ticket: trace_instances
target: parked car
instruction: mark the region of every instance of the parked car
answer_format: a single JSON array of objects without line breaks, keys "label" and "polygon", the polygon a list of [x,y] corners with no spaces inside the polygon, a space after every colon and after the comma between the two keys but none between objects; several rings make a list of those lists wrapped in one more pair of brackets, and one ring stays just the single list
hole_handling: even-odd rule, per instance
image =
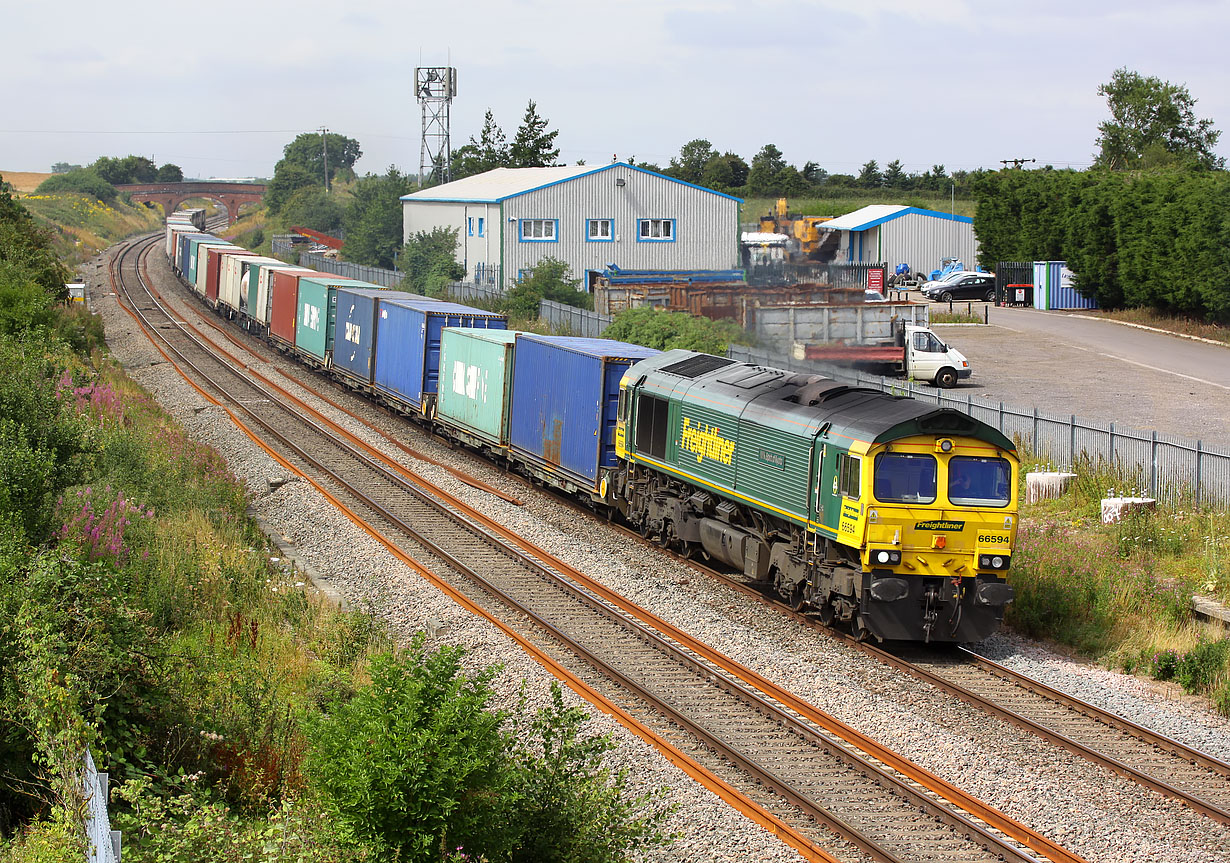
[{"label": "parked car", "polygon": [[923,295],[933,301],[945,302],[962,299],[995,301],[995,275],[986,273],[964,273],[947,281],[935,284],[922,290]]},{"label": "parked car", "polygon": [[864,294],[864,302],[885,302],[888,298],[878,290],[867,288]]},{"label": "parked car", "polygon": [[927,290],[936,286],[946,284],[961,277],[966,275],[977,274],[976,271],[962,270],[950,272],[937,279],[924,281],[920,283],[919,287],[920,291],[926,292]]}]

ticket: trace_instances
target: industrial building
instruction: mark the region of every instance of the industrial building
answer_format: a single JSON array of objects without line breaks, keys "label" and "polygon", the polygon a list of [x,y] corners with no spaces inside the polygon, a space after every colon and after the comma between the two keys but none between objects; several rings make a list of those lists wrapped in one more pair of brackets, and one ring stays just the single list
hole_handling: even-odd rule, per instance
[{"label": "industrial building", "polygon": [[908,264],[911,272],[927,274],[939,267],[942,257],[957,257],[971,270],[977,263],[978,245],[971,218],[918,208],[898,205],[870,205],[822,224],[823,229],[840,232],[841,237],[834,263],[886,263],[891,274],[900,263]]},{"label": "industrial building", "polygon": [[457,259],[465,266],[468,280],[507,288],[546,256],[568,263],[571,275],[590,288],[599,273],[613,266],[621,270],[728,270],[739,266],[739,199],[620,162],[598,166],[571,166],[532,168],[501,168],[402,196],[404,239],[441,226],[458,229]]}]

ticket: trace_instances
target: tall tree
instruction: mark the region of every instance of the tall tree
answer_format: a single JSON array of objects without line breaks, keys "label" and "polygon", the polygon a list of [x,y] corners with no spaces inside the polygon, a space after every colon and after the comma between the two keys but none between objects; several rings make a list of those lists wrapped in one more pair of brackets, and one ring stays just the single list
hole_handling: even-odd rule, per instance
[{"label": "tall tree", "polygon": [[778,195],[783,193],[780,188],[779,176],[786,165],[783,153],[772,143],[763,146],[752,160],[747,180],[747,194],[754,196]]},{"label": "tall tree", "polygon": [[267,187],[264,201],[270,213],[277,214],[293,194],[300,189],[312,186],[320,186],[323,190],[323,176],[319,173],[314,173],[301,165],[280,160],[273,176]]},{"label": "tall tree", "polygon": [[897,189],[905,188],[907,176],[900,159],[895,159],[887,164],[884,171],[882,181],[884,186]]},{"label": "tall tree", "polygon": [[695,139],[683,145],[677,158],[672,158],[665,172],[669,176],[697,185],[702,184],[704,171],[710,159],[717,155],[709,141],[704,139]]},{"label": "tall tree", "polygon": [[157,168],[153,160],[140,156],[131,155],[122,158],[100,157],[88,167],[110,184],[151,183],[157,180]]},{"label": "tall tree", "polygon": [[509,165],[510,157],[510,149],[504,132],[496,123],[491,110],[487,109],[479,139],[471,136],[468,143],[454,151],[452,161],[452,179],[459,179]]},{"label": "tall tree", "polygon": [[730,194],[743,190],[746,185],[749,172],[749,165],[737,154],[727,152],[720,155],[715,154],[708,160],[702,173],[701,185],[714,190]]},{"label": "tall tree", "polygon": [[876,160],[872,159],[863,165],[857,180],[860,186],[867,188],[879,188],[883,182],[883,177]]},{"label": "tall tree", "polygon": [[538,115],[535,101],[530,100],[521,124],[517,132],[509,152],[509,163],[511,167],[543,167],[556,165],[561,150],[554,144],[559,131],[547,131],[548,120]]},{"label": "tall tree", "polygon": [[347,260],[387,268],[394,266],[394,254],[402,248],[402,209],[401,196],[414,190],[415,185],[410,177],[401,174],[391,165],[385,176],[369,175],[359,180],[354,189],[354,196],[347,207],[343,218],[346,240],[342,251]]},{"label": "tall tree", "polygon": [[172,163],[166,163],[159,167],[156,176],[156,182],[182,182],[184,178],[182,169],[178,166]]},{"label": "tall tree", "polygon": [[1097,165],[1117,170],[1146,167],[1173,162],[1185,162],[1207,169],[1222,169],[1226,160],[1213,152],[1221,133],[1213,128],[1212,119],[1196,119],[1194,108],[1196,101],[1185,87],[1122,68],[1115,71],[1110,82],[1099,86],[1098,94],[1106,97],[1111,118],[1099,124]]},{"label": "tall tree", "polygon": [[340,174],[343,178],[352,179],[354,175],[353,166],[362,154],[360,142],[337,133],[325,133],[323,143],[321,132],[301,133],[284,147],[284,156],[275,168],[275,175],[284,166],[294,165],[303,169],[310,175],[314,176],[321,185],[325,185],[325,152],[327,148],[328,176],[330,181]]}]

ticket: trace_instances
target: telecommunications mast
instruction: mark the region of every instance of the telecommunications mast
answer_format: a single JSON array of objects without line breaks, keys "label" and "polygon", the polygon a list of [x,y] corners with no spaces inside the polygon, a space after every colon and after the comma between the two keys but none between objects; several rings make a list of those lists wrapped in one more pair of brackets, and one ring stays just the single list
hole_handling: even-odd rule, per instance
[{"label": "telecommunications mast", "polygon": [[456,93],[456,71],[454,67],[417,67],[415,71],[416,97],[421,106],[422,120],[422,136],[419,177],[421,187],[449,182],[451,176],[450,109],[451,102]]}]

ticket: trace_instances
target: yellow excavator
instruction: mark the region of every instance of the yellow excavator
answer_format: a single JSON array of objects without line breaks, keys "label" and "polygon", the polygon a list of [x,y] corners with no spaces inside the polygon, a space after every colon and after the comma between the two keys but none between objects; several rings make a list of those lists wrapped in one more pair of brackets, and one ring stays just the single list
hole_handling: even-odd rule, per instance
[{"label": "yellow excavator", "polygon": [[788,260],[795,263],[810,261],[821,261],[831,257],[834,250],[827,248],[834,242],[824,243],[831,233],[821,228],[824,222],[831,221],[831,217],[821,217],[793,215],[789,213],[786,197],[778,198],[775,209],[759,219],[759,230],[764,233],[773,233],[784,234],[792,239],[788,247]]}]

